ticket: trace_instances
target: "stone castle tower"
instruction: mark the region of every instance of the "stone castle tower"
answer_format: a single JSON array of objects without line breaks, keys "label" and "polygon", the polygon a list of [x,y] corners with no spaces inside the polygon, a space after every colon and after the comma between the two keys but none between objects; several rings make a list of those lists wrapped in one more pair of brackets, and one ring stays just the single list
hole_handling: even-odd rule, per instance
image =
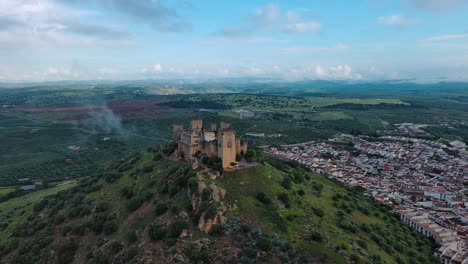
[{"label": "stone castle tower", "polygon": [[236,161],[236,135],[234,130],[232,129],[230,124],[222,122],[221,124],[221,128],[217,135],[218,147],[218,157],[222,159],[222,164],[223,168],[229,167],[231,163]]},{"label": "stone castle tower", "polygon": [[226,169],[232,167],[231,163],[236,162],[236,155],[243,155],[247,150],[247,144],[241,143],[240,138],[236,138],[236,131],[232,128],[231,123],[221,122],[219,129],[216,124],[210,124],[209,128],[205,129],[203,126],[203,122],[200,118],[191,120],[189,129],[184,129],[183,125],[177,124],[173,125],[173,141],[178,144],[179,155],[188,161],[191,161],[197,153],[211,158],[218,157],[222,160],[222,167]]}]

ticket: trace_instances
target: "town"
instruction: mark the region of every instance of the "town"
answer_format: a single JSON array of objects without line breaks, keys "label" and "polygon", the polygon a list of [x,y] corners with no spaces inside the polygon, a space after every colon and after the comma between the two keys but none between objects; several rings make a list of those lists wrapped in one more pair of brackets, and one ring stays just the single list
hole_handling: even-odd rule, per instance
[{"label": "town", "polygon": [[[464,183],[468,181],[468,154],[465,144],[459,141],[454,141],[447,144],[430,140],[387,133],[389,135],[372,138],[342,134],[324,141],[278,147],[271,147],[266,150],[269,154],[281,159],[293,161],[303,165],[313,171],[337,180],[349,186],[358,186],[364,188],[368,195],[372,195],[376,200],[389,205],[399,214],[402,221],[422,234],[435,240],[438,248],[433,255],[440,257],[442,263],[468,263],[468,212],[466,208],[468,201],[465,196],[466,187]],[[419,130],[410,130],[406,132],[421,134]],[[412,124],[404,124],[406,130]]]}]

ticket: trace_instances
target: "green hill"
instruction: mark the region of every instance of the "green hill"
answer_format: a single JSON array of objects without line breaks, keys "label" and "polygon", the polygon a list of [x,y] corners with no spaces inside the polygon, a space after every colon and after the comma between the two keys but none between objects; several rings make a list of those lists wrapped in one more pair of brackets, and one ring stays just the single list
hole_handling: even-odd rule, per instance
[{"label": "green hill", "polygon": [[257,167],[231,172],[225,172],[220,176],[210,172],[194,171],[187,164],[164,159],[152,152],[133,154],[73,186],[58,187],[16,198],[0,204],[0,263],[272,263],[431,263],[432,243],[402,224],[389,208],[378,204],[358,189],[352,189],[284,162],[270,159],[258,153],[260,162]]}]

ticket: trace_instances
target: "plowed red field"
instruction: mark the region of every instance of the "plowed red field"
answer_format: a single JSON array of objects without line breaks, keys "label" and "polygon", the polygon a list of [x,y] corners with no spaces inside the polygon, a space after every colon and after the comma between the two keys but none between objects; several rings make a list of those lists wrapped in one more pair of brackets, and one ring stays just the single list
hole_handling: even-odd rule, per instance
[{"label": "plowed red field", "polygon": [[36,113],[80,113],[60,118],[59,121],[69,121],[76,120],[93,118],[93,113],[104,111],[109,108],[114,114],[124,117],[136,118],[137,117],[150,117],[161,116],[165,114],[163,110],[169,108],[160,106],[159,107],[158,103],[166,102],[161,100],[150,100],[146,101],[138,101],[118,103],[112,103],[105,106],[88,106],[49,108],[50,107],[42,108],[17,108],[13,111],[18,111]]}]

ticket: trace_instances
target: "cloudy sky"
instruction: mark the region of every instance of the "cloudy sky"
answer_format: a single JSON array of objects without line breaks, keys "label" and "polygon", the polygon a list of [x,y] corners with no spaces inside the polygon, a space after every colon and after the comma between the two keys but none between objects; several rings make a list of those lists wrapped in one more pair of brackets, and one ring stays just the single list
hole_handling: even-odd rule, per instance
[{"label": "cloudy sky", "polygon": [[276,1],[172,0],[0,0],[0,81],[102,80],[250,77],[282,78],[289,80],[314,79],[347,80],[366,80],[408,78],[431,79],[468,80],[468,0],[294,0]]}]

